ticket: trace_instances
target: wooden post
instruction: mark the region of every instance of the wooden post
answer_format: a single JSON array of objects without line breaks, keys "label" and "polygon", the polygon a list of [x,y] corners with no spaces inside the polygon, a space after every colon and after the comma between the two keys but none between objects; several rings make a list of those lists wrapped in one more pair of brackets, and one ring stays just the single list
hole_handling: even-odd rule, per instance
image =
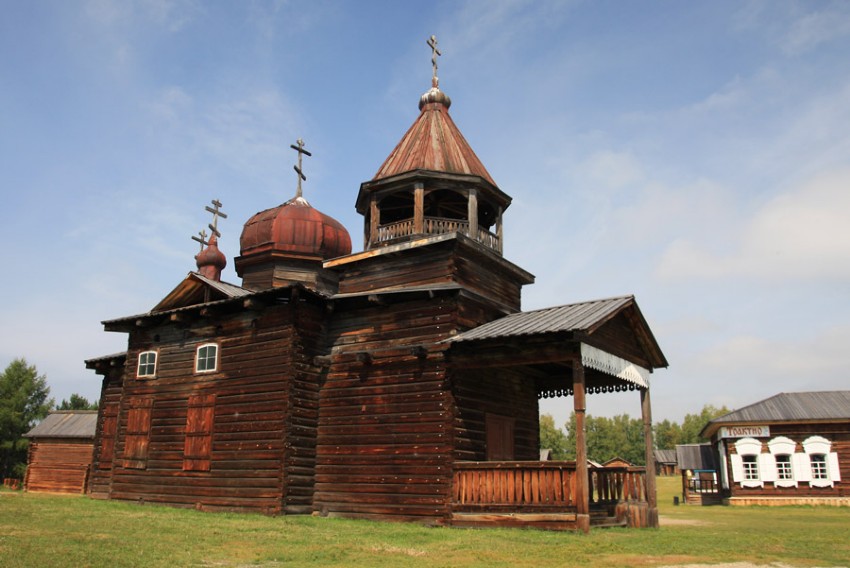
[{"label": "wooden post", "polygon": [[370,224],[369,241],[366,248],[370,248],[378,242],[378,229],[380,222],[380,211],[377,204],[377,196],[372,193],[370,204]]},{"label": "wooden post", "polygon": [[500,254],[503,253],[503,220],[502,222],[503,211],[502,207],[499,207],[497,212],[496,223],[495,230],[496,228],[496,235],[498,243],[498,251]]},{"label": "wooden post", "polygon": [[478,213],[477,190],[471,187],[468,191],[468,215],[469,237],[477,241],[479,240],[478,229]]},{"label": "wooden post", "polygon": [[585,533],[589,532],[590,526],[589,503],[589,483],[587,459],[587,450],[585,432],[585,418],[586,406],[584,369],[580,357],[572,364],[574,404],[574,408],[576,420],[576,494],[577,528]]},{"label": "wooden post", "polygon": [[424,233],[424,182],[416,182],[414,190],[414,226],[413,230],[414,234],[420,235]]},{"label": "wooden post", "polygon": [[646,481],[646,498],[648,505],[647,523],[649,527],[655,528],[659,527],[658,518],[655,461],[654,456],[652,426],[651,408],[649,388],[644,389],[640,389],[641,399],[641,406],[645,441]]}]

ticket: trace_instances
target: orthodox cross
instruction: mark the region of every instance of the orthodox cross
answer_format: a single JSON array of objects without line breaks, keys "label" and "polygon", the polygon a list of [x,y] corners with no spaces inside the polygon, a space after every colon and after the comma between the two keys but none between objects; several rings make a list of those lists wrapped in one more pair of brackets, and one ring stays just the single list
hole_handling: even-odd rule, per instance
[{"label": "orthodox cross", "polygon": [[213,222],[208,225],[212,232],[218,239],[221,235],[217,228],[217,222],[219,217],[226,219],[227,215],[220,211],[222,204],[219,200],[215,199],[211,201],[214,208],[207,206],[206,205],[205,210],[213,214]]},{"label": "orthodox cross", "polygon": [[296,197],[302,197],[302,188],[301,184],[302,180],[306,181],[307,177],[303,174],[302,167],[302,159],[303,155],[312,156],[311,152],[304,149],[304,140],[299,138],[296,142],[297,145],[293,144],[289,146],[298,152],[298,165],[293,167],[298,176]]},{"label": "orthodox cross", "polygon": [[208,246],[209,243],[206,239],[207,235],[205,230],[203,230],[198,233],[200,237],[196,236],[191,236],[191,239],[196,241],[200,243],[200,249],[202,253],[204,249],[204,246]]},{"label": "orthodox cross", "polygon": [[431,47],[432,51],[432,64],[433,72],[432,83],[432,87],[438,88],[437,66],[437,57],[442,55],[440,51],[437,47],[437,39],[435,35],[432,35],[426,43]]}]

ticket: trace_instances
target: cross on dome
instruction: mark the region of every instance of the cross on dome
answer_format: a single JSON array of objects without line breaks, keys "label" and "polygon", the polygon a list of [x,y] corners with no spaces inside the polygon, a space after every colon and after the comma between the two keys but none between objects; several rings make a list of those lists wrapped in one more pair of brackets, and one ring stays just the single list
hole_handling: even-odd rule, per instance
[{"label": "cross on dome", "polygon": [[298,165],[293,167],[298,175],[297,182],[297,188],[296,197],[298,198],[302,197],[302,180],[306,181],[307,179],[302,170],[302,159],[303,155],[312,156],[311,152],[304,149],[305,142],[300,138],[296,140],[296,144],[291,144],[290,147],[298,153]]},{"label": "cross on dome", "polygon": [[217,228],[217,222],[219,217],[226,219],[227,215],[220,211],[222,204],[219,200],[215,199],[211,201],[211,202],[214,207],[214,209],[208,206],[205,207],[205,210],[213,214],[213,222],[207,226],[211,229],[213,235],[214,235],[220,239],[221,235]]},{"label": "cross on dome", "polygon": [[206,240],[207,235],[205,230],[201,230],[198,234],[200,236],[191,236],[191,239],[196,241],[196,242],[200,243],[200,249],[202,253],[204,246],[209,246],[209,242]]}]

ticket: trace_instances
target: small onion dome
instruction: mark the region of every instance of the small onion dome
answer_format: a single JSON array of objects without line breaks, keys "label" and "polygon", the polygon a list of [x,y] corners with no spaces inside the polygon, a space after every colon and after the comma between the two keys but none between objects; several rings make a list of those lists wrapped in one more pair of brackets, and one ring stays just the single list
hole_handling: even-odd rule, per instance
[{"label": "small onion dome", "polygon": [[315,209],[302,197],[296,197],[277,207],[260,212],[251,217],[244,226],[240,239],[241,256],[272,251],[296,256],[317,257],[328,259],[351,254],[351,239],[349,233],[339,222]]},{"label": "small onion dome", "polygon": [[438,87],[434,86],[421,96],[418,106],[420,112],[427,104],[434,103],[441,103],[447,110],[451,105],[451,100],[449,96],[443,92]]},{"label": "small onion dome", "polygon": [[208,246],[197,255],[195,257],[199,273],[206,277],[220,282],[221,271],[225,268],[227,263],[225,255],[220,251],[217,245],[217,239],[215,235],[212,235],[209,241]]}]

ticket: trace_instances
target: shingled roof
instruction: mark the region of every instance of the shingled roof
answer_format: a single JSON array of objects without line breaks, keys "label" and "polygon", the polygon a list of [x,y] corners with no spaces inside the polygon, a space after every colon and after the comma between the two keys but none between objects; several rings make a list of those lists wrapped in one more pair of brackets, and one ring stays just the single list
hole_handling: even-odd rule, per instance
[{"label": "shingled roof", "polygon": [[781,393],[727,414],[710,421],[701,434],[707,438],[723,425],[736,424],[821,421],[850,421],[850,391],[818,391],[814,392]]},{"label": "shingled roof", "polygon": [[55,411],[51,413],[32,429],[23,436],[27,438],[94,438],[95,434],[97,418],[97,411],[86,411],[76,410],[74,411]]}]

